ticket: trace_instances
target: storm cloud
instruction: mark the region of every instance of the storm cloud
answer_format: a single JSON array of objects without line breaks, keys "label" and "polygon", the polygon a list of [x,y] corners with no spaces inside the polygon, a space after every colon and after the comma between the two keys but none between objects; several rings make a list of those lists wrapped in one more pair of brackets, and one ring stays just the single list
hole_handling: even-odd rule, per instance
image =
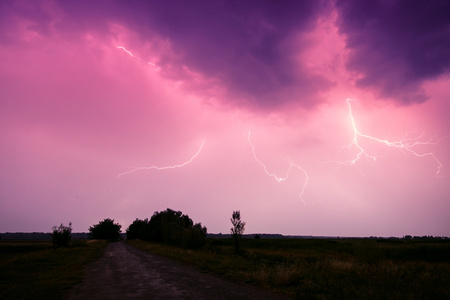
[{"label": "storm cloud", "polygon": [[450,70],[450,1],[409,1],[405,0],[381,1],[338,0],[336,4],[339,16],[338,23],[341,32],[345,37],[347,47],[351,52],[347,66],[351,70],[358,72],[362,77],[356,81],[358,86],[376,89],[382,98],[396,98],[405,104],[425,101],[428,97],[420,87],[424,80],[434,79]]}]

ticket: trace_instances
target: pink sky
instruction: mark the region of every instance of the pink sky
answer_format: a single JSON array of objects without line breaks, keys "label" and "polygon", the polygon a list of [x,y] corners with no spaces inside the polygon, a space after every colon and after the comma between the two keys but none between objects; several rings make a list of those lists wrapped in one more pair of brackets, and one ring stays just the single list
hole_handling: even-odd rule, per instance
[{"label": "pink sky", "polygon": [[205,1],[190,2],[126,1],[1,1],[0,9],[0,232],[47,232],[55,225],[72,222],[74,231],[84,231],[105,218],[114,218],[125,230],[134,219],[150,218],[153,212],[168,209],[180,210],[215,233],[229,233],[232,210],[240,210],[248,233],[276,233],[296,235],[355,236],[450,235],[450,101],[450,33],[450,4],[446,1],[305,1],[236,1]]}]

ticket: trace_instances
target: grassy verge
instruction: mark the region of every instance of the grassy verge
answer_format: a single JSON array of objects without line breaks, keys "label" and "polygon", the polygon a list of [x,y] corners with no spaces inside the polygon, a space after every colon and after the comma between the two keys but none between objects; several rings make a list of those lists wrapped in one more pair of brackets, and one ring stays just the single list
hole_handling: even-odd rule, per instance
[{"label": "grassy verge", "polygon": [[96,241],[74,240],[71,247],[67,248],[60,248],[55,251],[52,247],[51,241],[0,241],[0,299],[61,299],[70,288],[74,285],[81,282],[83,274],[83,266],[87,263],[100,257],[107,243],[103,241]]},{"label": "grassy verge", "polygon": [[299,299],[450,299],[450,243],[446,241],[421,241],[352,239],[344,240],[331,239],[243,240],[243,253],[237,257],[233,254],[232,241],[225,239],[209,239],[206,248],[200,251],[186,250],[169,246],[133,240],[128,243],[150,252],[167,256],[197,266],[206,271],[223,276],[235,281],[244,282],[275,291]]}]

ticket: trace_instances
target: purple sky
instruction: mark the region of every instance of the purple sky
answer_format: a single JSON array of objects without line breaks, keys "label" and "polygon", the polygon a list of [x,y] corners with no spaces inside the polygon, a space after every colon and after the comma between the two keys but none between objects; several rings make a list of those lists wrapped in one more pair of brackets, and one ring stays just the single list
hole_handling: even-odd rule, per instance
[{"label": "purple sky", "polygon": [[90,226],[105,218],[112,218],[126,229],[135,218],[150,218],[153,212],[169,208],[180,210],[215,233],[229,233],[232,210],[240,210],[248,233],[273,233],[307,235],[356,236],[450,235],[450,101],[450,1],[440,1],[274,1],[0,1],[0,231],[49,231],[53,225],[72,222],[74,231],[87,231]]}]

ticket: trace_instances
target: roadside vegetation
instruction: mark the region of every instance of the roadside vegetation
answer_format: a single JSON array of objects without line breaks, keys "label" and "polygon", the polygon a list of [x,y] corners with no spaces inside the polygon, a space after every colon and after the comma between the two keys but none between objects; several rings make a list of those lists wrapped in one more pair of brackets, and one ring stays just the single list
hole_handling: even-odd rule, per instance
[{"label": "roadside vegetation", "polygon": [[240,211],[239,210],[237,211],[233,211],[232,216],[230,220],[233,226],[230,230],[233,240],[235,250],[235,254],[240,254],[240,245],[242,237],[243,232],[244,234],[245,226],[245,222],[241,221]]},{"label": "roadside vegetation", "polygon": [[107,218],[97,224],[93,225],[94,226],[89,227],[89,238],[92,239],[107,240],[112,241],[116,241],[120,239],[121,227],[122,227],[119,223],[114,223],[114,220],[112,219]]},{"label": "roadside vegetation", "polygon": [[53,247],[55,250],[60,247],[68,247],[70,244],[72,237],[71,233],[72,233],[71,223],[69,223],[69,226],[65,226],[62,224],[58,227],[54,226],[52,229],[52,233],[50,234],[52,238]]},{"label": "roadside vegetation", "polygon": [[152,243],[139,240],[127,241],[132,245],[150,252],[170,257],[186,263],[198,266],[201,270],[220,275],[237,282],[243,282],[271,290],[298,299],[450,299],[450,240],[362,239],[241,239],[240,255],[236,255],[233,238],[225,239],[208,239],[203,250],[189,250],[158,243]]},{"label": "roadside vegetation", "polygon": [[164,211],[154,213],[150,220],[148,219],[143,220],[137,219],[126,230],[127,240],[138,239],[148,241],[157,242],[189,249],[199,249],[205,246],[207,232],[207,228],[202,226],[201,223],[194,223],[189,217],[188,215],[184,215],[181,211],[175,211],[169,208]]},{"label": "roadside vegetation", "polygon": [[70,247],[64,247],[54,250],[52,240],[24,241],[0,240],[0,299],[62,299],[72,286],[81,282],[83,275],[83,266],[87,263],[101,257],[107,242],[103,241],[72,240]]},{"label": "roadside vegetation", "polygon": [[[308,239],[266,239],[257,234],[252,238],[243,238],[245,223],[241,219],[240,211],[233,211],[229,238],[206,238],[207,229],[179,211],[168,209],[161,212],[155,212],[151,218],[143,220],[136,219],[126,230],[127,243],[152,253],[163,255],[199,267],[202,271],[216,274],[236,282],[250,284],[298,299],[450,299],[450,239],[406,236],[402,239],[363,238],[355,239],[312,238]],[[108,242],[120,239],[121,226],[110,219],[105,219],[89,228],[89,237],[94,240],[73,240],[71,224],[54,226],[50,235],[52,240],[21,241],[15,240],[0,240],[0,299],[60,299],[65,297],[72,286],[82,281],[84,265],[102,256]]]}]

